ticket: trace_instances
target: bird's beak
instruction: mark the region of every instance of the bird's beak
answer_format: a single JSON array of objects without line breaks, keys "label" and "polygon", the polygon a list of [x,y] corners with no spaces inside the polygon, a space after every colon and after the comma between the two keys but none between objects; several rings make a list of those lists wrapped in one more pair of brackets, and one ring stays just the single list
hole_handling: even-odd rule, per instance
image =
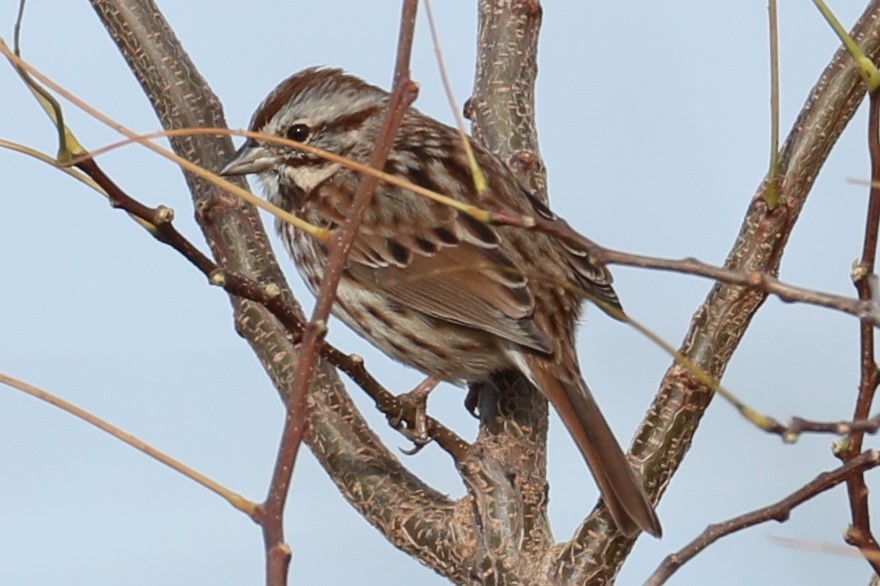
[{"label": "bird's beak", "polygon": [[251,141],[247,141],[234,155],[219,172],[220,175],[229,176],[252,174],[261,172],[277,164],[279,157],[264,146],[255,143]]}]

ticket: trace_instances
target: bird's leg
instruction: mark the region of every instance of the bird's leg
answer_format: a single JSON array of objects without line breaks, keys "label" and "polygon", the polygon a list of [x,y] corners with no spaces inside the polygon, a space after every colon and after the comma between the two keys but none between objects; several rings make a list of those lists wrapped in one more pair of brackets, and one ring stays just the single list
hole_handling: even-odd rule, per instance
[{"label": "bird's leg", "polygon": [[468,412],[475,418],[485,423],[491,423],[498,414],[497,403],[499,393],[498,388],[493,380],[487,379],[488,380],[469,383],[466,397],[464,401],[464,405]]},{"label": "bird's leg", "polygon": [[390,424],[414,444],[414,448],[410,451],[402,450],[406,454],[411,455],[416,453],[430,441],[427,432],[427,400],[430,394],[442,380],[434,375],[428,377],[412,390],[397,397],[401,404],[401,413],[396,417],[389,418]]},{"label": "bird's leg", "polygon": [[465,408],[473,418],[483,420],[488,412],[494,412],[494,408],[493,404],[498,392],[491,381],[479,381],[469,383],[467,393],[464,402]]}]

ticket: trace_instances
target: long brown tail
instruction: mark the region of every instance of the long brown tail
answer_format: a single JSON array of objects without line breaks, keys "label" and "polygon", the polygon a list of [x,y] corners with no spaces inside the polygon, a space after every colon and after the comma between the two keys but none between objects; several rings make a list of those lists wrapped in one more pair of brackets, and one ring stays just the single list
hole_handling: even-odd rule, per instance
[{"label": "long brown tail", "polygon": [[551,371],[552,366],[536,356],[526,356],[526,361],[541,391],[553,405],[576,442],[594,477],[614,521],[620,531],[630,537],[635,535],[641,530],[659,538],[662,533],[660,522],[647,495],[583,379],[576,375],[574,381],[570,383],[563,381]]}]

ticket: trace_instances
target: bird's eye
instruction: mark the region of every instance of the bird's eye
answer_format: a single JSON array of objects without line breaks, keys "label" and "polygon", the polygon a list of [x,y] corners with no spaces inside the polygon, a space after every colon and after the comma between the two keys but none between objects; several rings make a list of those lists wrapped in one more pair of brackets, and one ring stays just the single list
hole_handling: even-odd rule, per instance
[{"label": "bird's eye", "polygon": [[300,123],[291,125],[287,130],[285,134],[288,139],[299,142],[304,142],[308,138],[311,131],[308,125]]}]

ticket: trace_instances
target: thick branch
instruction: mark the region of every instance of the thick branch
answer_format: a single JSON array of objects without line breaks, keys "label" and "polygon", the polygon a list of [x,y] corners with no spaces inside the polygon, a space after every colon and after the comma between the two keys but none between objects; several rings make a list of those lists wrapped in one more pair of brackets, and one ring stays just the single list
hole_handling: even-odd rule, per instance
[{"label": "thick branch", "polygon": [[[546,446],[548,407],[542,396],[521,377],[512,375],[498,378],[480,389],[485,408],[480,410],[483,419],[473,459],[461,467],[473,506],[472,512],[481,531],[473,565],[478,571],[477,583],[506,584],[540,582],[547,552],[552,540],[547,515]],[[538,150],[534,114],[534,90],[538,36],[542,12],[538,0],[482,0],[479,5],[478,57],[473,94],[465,108],[465,115],[473,121],[473,137],[504,160],[522,182],[546,199],[544,167]]]}]

